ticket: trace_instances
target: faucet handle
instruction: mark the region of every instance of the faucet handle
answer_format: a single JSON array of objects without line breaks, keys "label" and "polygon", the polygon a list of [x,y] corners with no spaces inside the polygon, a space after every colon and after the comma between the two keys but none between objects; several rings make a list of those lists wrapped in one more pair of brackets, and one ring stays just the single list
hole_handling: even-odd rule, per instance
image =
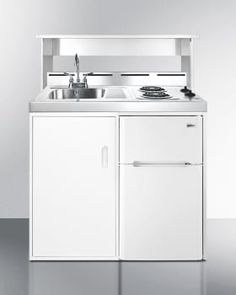
[{"label": "faucet handle", "polygon": [[84,78],[83,76],[83,80],[84,82],[87,81],[87,76],[93,75],[93,72],[91,72],[83,74]]},{"label": "faucet handle", "polygon": [[63,72],[64,76],[70,76],[70,80],[72,78],[73,80],[74,73],[64,72],[64,74]]},{"label": "faucet handle", "polygon": [[82,75],[85,76],[83,78],[83,82],[85,86],[85,88],[88,88],[87,77],[88,76],[93,74],[94,73],[90,72]]},{"label": "faucet handle", "polygon": [[72,74],[68,75],[71,76],[69,78],[69,82],[73,82],[74,80],[74,78]]},{"label": "faucet handle", "polygon": [[89,72],[84,74],[83,73],[84,77],[86,77],[94,74],[92,73],[94,72]]},{"label": "faucet handle", "polygon": [[67,87],[72,88],[73,87],[74,79],[73,74],[69,74],[69,86]]}]

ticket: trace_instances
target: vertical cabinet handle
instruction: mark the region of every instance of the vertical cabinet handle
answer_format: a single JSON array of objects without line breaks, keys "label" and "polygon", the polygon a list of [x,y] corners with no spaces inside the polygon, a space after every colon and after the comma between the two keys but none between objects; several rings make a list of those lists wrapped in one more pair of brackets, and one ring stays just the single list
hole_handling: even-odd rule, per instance
[{"label": "vertical cabinet handle", "polygon": [[102,168],[108,168],[108,148],[107,146],[103,146],[101,149],[101,164]]}]

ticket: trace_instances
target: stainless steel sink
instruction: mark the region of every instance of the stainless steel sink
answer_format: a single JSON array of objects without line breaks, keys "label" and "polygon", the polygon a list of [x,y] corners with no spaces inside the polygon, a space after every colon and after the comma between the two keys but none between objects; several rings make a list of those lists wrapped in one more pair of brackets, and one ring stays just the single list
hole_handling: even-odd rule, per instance
[{"label": "stainless steel sink", "polygon": [[49,99],[94,99],[101,98],[103,97],[105,93],[105,89],[101,88],[68,88],[66,89],[56,89],[52,90],[49,94]]}]

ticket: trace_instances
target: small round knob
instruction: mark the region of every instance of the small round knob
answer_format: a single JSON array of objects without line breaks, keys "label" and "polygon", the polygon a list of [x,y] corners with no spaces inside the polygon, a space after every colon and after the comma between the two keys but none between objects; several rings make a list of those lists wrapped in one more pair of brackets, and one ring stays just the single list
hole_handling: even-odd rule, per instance
[{"label": "small round knob", "polygon": [[189,91],[190,91],[187,87],[186,85],[184,88],[180,90],[181,92],[185,93]]},{"label": "small round knob", "polygon": [[185,97],[186,96],[190,98],[195,97],[193,96],[197,95],[190,90],[189,91],[185,93]]}]

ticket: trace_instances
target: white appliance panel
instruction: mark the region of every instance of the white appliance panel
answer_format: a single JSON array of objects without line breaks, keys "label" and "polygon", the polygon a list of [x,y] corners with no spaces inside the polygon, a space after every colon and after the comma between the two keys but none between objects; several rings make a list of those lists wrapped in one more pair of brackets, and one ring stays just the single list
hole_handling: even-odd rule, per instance
[{"label": "white appliance panel", "polygon": [[121,184],[120,199],[120,232],[121,259],[130,260],[202,260],[202,254],[202,166],[176,166],[172,167],[166,166],[138,167],[134,167],[131,165],[122,165],[120,169],[120,180]]},{"label": "white appliance panel", "polygon": [[170,163],[177,162],[202,163],[202,116],[137,116],[125,117],[126,116],[120,118],[120,131],[121,135],[120,142],[120,163],[132,163],[133,161],[156,162]]}]

